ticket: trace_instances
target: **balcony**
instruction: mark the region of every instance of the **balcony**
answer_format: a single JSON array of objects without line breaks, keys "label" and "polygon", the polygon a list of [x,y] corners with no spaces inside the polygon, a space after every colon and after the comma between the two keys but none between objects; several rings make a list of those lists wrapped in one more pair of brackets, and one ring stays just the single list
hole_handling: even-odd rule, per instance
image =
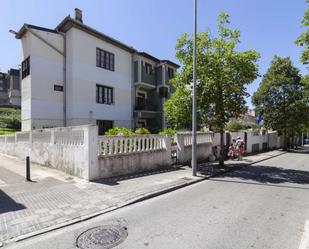
[{"label": "balcony", "polygon": [[138,98],[137,96],[136,100],[135,111],[158,111],[158,109],[157,105],[153,104],[154,103],[148,102],[146,99],[142,98]]}]

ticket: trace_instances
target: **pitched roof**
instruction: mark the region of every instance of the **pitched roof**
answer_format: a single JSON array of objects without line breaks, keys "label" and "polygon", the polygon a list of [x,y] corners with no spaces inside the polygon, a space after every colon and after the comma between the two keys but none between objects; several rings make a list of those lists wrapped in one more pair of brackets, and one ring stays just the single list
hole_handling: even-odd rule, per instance
[{"label": "pitched roof", "polygon": [[98,38],[108,42],[114,45],[133,53],[138,51],[132,47],[125,44],[113,38],[86,25],[74,19],[69,16],[67,16],[55,29],[55,30],[63,32],[67,32],[70,28],[74,27],[94,36]]},{"label": "pitched roof", "polygon": [[181,67],[177,64],[171,61],[167,60],[160,60],[157,58],[145,52],[139,52],[134,48],[133,47],[121,42],[120,41],[109,36],[92,28],[89,26],[82,23],[81,22],[74,19],[69,16],[67,16],[59,23],[55,29],[51,29],[34,25],[28,24],[25,23],[17,33],[15,37],[19,39],[24,35],[27,30],[27,27],[30,28],[39,30],[53,33],[66,32],[73,27],[74,27],[83,31],[98,38],[110,43],[127,51],[133,53],[137,53],[148,58],[157,62],[164,62],[169,64],[177,68]]}]

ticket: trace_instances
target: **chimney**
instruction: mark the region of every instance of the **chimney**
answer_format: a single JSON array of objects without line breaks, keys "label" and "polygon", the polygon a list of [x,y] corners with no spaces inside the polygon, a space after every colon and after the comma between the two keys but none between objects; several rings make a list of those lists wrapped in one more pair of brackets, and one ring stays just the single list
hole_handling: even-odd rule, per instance
[{"label": "chimney", "polygon": [[82,10],[81,10],[77,8],[75,8],[75,20],[80,22],[83,23],[82,16]]}]

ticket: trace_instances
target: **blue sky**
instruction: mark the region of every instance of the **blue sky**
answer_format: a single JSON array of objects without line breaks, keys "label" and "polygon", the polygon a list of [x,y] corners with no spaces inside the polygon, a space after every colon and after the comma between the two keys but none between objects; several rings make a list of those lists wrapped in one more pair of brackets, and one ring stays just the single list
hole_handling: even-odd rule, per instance
[{"label": "blue sky", "polygon": [[[1,0],[0,31],[0,68],[5,70],[11,67],[16,67],[21,62],[21,46],[20,41],[15,39],[7,30],[11,29],[18,30],[24,22],[53,29],[68,13],[73,16],[74,8],[77,7],[83,10],[84,23],[121,41],[141,51],[147,52],[161,59],[169,59],[175,61],[175,44],[178,37],[183,33],[191,33],[193,25],[193,0],[79,0],[26,0]],[[219,13],[224,11],[230,14],[232,26],[241,30],[241,43],[238,50],[255,49],[261,53],[260,66],[260,74],[265,73],[274,55],[285,56],[290,56],[295,65],[306,75],[307,69],[298,61],[302,50],[293,43],[300,33],[304,31],[301,25],[301,20],[306,7],[304,0],[198,0],[198,30],[202,31],[208,28],[215,30]],[[247,88],[250,93],[254,92],[258,86],[260,79],[257,80]],[[248,102],[250,107],[250,98]]]}]

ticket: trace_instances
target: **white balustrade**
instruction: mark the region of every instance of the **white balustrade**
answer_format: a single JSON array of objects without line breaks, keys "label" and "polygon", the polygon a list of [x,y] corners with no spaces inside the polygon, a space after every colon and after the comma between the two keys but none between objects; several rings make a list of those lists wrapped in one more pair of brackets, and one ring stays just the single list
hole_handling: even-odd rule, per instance
[{"label": "white balustrade", "polygon": [[30,142],[30,132],[19,132],[21,133],[16,133],[16,141],[19,142]]},{"label": "white balustrade", "polygon": [[111,155],[110,156],[122,154],[126,154],[140,152],[146,152],[159,150],[166,149],[166,135],[133,135],[131,136],[99,136],[98,141],[99,145],[98,146],[98,154],[105,156]]},{"label": "white balustrade", "polygon": [[18,132],[14,134],[4,135],[0,135],[0,143],[16,143],[20,142],[39,143],[52,143],[64,145],[71,145],[80,146],[84,144],[84,131],[81,129],[77,129],[75,130],[71,128],[56,128],[52,129],[48,129],[36,130],[29,132]]},{"label": "white balustrade", "polygon": [[[183,133],[178,133],[176,134],[177,138],[176,140],[179,142],[181,142],[178,140],[183,140],[183,145],[186,146],[192,146],[192,133],[186,132],[181,132]],[[212,142],[212,133],[208,132],[206,133],[198,132],[197,135],[197,144],[213,143]]]}]

